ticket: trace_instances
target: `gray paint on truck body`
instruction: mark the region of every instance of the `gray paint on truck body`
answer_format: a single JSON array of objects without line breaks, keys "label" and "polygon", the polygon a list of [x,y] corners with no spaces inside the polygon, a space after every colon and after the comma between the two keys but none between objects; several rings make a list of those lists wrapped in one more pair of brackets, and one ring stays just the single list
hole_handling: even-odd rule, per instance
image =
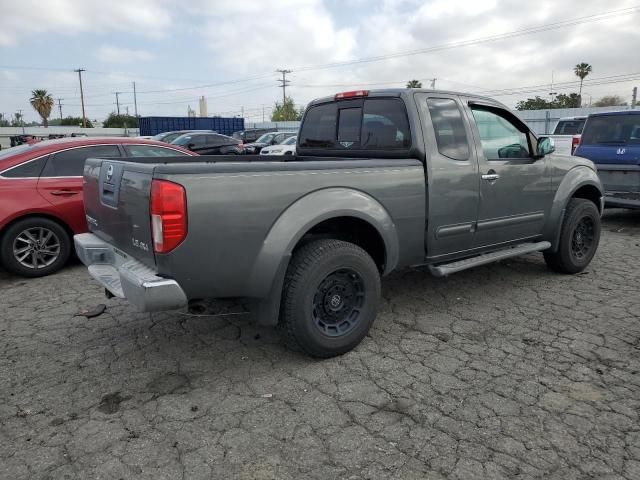
[{"label": "gray paint on truck body", "polygon": [[[245,297],[261,301],[264,324],[276,322],[280,293],[289,258],[301,238],[314,226],[330,218],[353,217],[369,223],[384,241],[385,258],[383,274],[408,265],[443,263],[526,241],[548,241],[556,248],[564,210],[571,196],[584,185],[595,189],[600,208],[601,187],[591,161],[551,154],[538,158],[486,160],[470,105],[509,110],[493,100],[450,92],[418,90],[380,90],[369,95],[401,97],[405,102],[413,142],[405,158],[365,155],[359,158],[337,158],[334,151],[318,157],[318,152],[298,147],[298,156],[292,161],[257,158],[202,157],[199,162],[172,159],[164,163],[130,163],[88,159],[85,168],[85,203],[88,215],[98,220],[98,226],[90,225],[92,232],[157,271],[159,275],[175,279],[189,298]],[[151,244],[148,207],[151,178],[165,179],[183,185],[187,195],[188,233],[183,243],[166,255],[142,250],[135,243]],[[453,160],[438,153],[426,99],[431,97],[453,99],[461,109],[471,152],[468,161]],[[99,180],[107,162],[124,166],[118,209],[100,202]],[[481,175],[498,171],[501,179],[488,183]],[[536,136],[529,131],[530,144],[535,146]],[[313,101],[312,105],[334,100],[329,98]]]}]

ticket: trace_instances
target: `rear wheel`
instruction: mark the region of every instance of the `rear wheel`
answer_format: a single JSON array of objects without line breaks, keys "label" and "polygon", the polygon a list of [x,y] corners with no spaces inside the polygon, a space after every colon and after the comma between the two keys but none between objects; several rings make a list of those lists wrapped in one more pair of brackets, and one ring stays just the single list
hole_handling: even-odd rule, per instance
[{"label": "rear wheel", "polygon": [[586,199],[575,198],[571,199],[565,212],[558,248],[556,252],[544,252],[544,257],[547,264],[552,270],[564,273],[574,274],[582,271],[588,266],[596,252],[599,242],[601,230],[600,214],[594,203]]},{"label": "rear wheel", "polygon": [[283,293],[281,324],[289,345],[313,356],[326,358],[346,353],[359,344],[368,332],[376,316],[380,295],[380,277],[377,267],[366,251],[352,243],[330,239],[323,239],[307,243],[295,253],[288,268]]},{"label": "rear wheel", "polygon": [[32,217],[20,220],[12,225],[5,231],[0,244],[0,257],[5,268],[13,273],[28,277],[39,277],[53,273],[61,268],[68,260],[71,249],[71,238],[61,225],[51,219],[40,217]]}]

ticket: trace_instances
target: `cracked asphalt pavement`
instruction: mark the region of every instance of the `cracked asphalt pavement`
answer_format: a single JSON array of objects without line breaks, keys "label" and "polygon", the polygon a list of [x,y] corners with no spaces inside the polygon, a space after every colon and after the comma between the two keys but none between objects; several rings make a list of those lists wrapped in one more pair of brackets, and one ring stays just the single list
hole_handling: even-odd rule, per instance
[{"label": "cracked asphalt pavement", "polygon": [[[287,350],[274,329],[255,327],[237,305],[211,305],[209,313],[232,313],[225,316],[192,316],[176,313],[140,314],[123,302],[108,299],[78,263],[51,277],[29,280],[0,273],[0,479],[302,479],[428,479],[521,478],[582,479],[640,479],[640,213],[617,210],[606,213],[600,250],[586,273],[570,277],[550,272],[539,253],[437,279],[422,271],[408,270],[384,279],[382,308],[370,334],[356,350],[336,359],[316,360]],[[73,314],[101,303],[108,305],[103,315],[89,319]]]}]

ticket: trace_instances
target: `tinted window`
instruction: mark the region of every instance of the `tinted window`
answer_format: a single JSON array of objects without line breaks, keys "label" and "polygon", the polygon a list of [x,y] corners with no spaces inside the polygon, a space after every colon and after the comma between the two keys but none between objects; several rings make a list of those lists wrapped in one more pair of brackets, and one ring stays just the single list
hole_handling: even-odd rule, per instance
[{"label": "tinted window", "polygon": [[581,140],[581,144],[596,144],[611,145],[640,144],[640,115],[629,114],[627,115],[612,115],[594,116],[589,119],[584,130]]},{"label": "tinted window", "polygon": [[338,135],[338,142],[353,143],[360,144],[360,134],[362,119],[362,108],[346,108],[339,110]]},{"label": "tinted window", "polygon": [[39,177],[42,170],[45,164],[46,164],[47,156],[40,158],[35,160],[29,161],[17,166],[10,169],[2,173],[2,176],[9,178],[16,178]]},{"label": "tinted window", "polygon": [[305,117],[300,134],[300,146],[311,148],[334,148],[336,143],[337,111],[337,103],[329,103],[311,107],[308,111]]},{"label": "tinted window", "polygon": [[518,127],[509,119],[495,111],[476,108],[472,108],[472,112],[478,129],[485,157],[489,160],[497,160],[511,158],[528,158],[530,155],[527,133],[520,131]]},{"label": "tinted window", "polygon": [[353,150],[362,149],[372,150],[391,149],[407,149],[411,144],[410,130],[407,116],[403,102],[399,99],[381,99],[365,99],[362,108],[340,108],[340,102],[325,104],[312,107],[307,112],[300,134],[300,146],[310,148],[334,148],[341,145],[336,142],[354,142],[346,148]]},{"label": "tinted window", "polygon": [[559,135],[571,135],[580,134],[584,127],[586,119],[579,120],[561,120],[557,125],[554,131],[554,134]]},{"label": "tinted window", "polygon": [[124,148],[127,156],[134,157],[156,157],[177,156],[181,156],[185,155],[184,153],[168,148],[150,145],[125,145]]},{"label": "tinted window", "polygon": [[97,146],[92,146],[76,148],[57,153],[50,156],[42,173],[42,176],[49,177],[82,176],[84,167],[85,159],[92,157],[96,158],[113,157],[120,157],[120,151],[116,145],[99,145]]},{"label": "tinted window", "polygon": [[363,149],[405,149],[409,147],[411,143],[409,124],[404,104],[400,99],[369,99],[364,101],[363,114],[362,139],[361,144]]},{"label": "tinted window", "polygon": [[455,101],[451,99],[443,99],[429,98],[427,102],[434,130],[439,153],[455,160],[467,160],[469,157],[469,146],[461,111]]}]

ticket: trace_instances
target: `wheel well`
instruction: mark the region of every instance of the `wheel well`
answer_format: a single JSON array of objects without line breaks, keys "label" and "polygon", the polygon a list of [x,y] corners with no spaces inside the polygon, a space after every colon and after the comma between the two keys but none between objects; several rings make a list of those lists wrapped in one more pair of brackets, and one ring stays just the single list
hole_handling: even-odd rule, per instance
[{"label": "wheel well", "polygon": [[70,227],[64,222],[58,218],[52,215],[46,214],[35,213],[31,213],[16,218],[12,220],[4,226],[0,232],[0,240],[3,236],[7,229],[16,223],[22,220],[30,218],[34,218],[39,217],[48,219],[55,222],[61,226],[65,230],[69,236],[69,237],[73,242],[73,236],[74,234]]},{"label": "wheel well", "polygon": [[573,195],[574,198],[579,198],[586,199],[591,201],[595,204],[599,211],[601,210],[601,204],[600,200],[602,196],[602,194],[599,189],[594,186],[590,185],[585,185],[576,190]]},{"label": "wheel well", "polygon": [[366,221],[355,217],[347,217],[337,217],[326,220],[316,225],[309,230],[305,234],[296,246],[296,249],[305,243],[316,238],[333,238],[351,242],[361,247],[371,256],[381,272],[384,270],[386,259],[386,251],[384,241],[377,229]]}]

